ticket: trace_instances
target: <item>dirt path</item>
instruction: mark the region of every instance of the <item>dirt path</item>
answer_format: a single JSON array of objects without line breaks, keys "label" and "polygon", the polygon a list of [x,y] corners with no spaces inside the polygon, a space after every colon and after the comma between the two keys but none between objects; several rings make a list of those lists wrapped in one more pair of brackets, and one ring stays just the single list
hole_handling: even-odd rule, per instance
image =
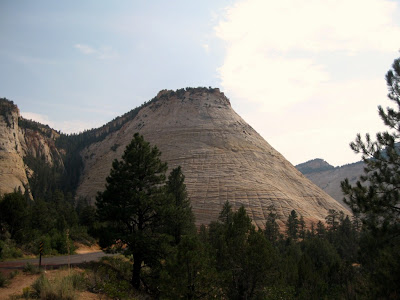
[{"label": "dirt path", "polygon": [[12,279],[10,284],[6,287],[2,288],[0,288],[0,300],[7,299],[12,295],[18,295],[22,294],[23,287],[24,288],[29,286],[39,277],[38,273],[37,275],[32,275],[20,273]]},{"label": "dirt path", "polygon": [[[107,254],[101,251],[96,252],[91,252],[82,254],[78,254],[67,256],[62,256],[46,257],[42,258],[42,266],[45,270],[62,266],[71,265],[77,265],[86,262],[95,261],[99,260],[102,256],[112,256],[112,254]],[[21,270],[27,263],[38,266],[39,262],[39,258],[34,258],[32,259],[28,259],[0,262],[0,272],[6,274],[11,272],[12,270],[19,269]]]},{"label": "dirt path", "polygon": [[[73,265],[78,265],[85,262],[96,261],[105,256],[109,256],[109,254],[103,253],[98,245],[91,246],[77,245],[76,255],[50,257],[42,258],[42,265],[45,270],[46,277],[50,278],[61,275],[66,270],[50,270],[63,266],[70,264]],[[0,272],[6,276],[17,269],[20,273],[14,277],[6,287],[0,289],[0,300],[7,299],[14,295],[21,295],[24,288],[32,285],[33,283],[40,275],[35,273],[35,275],[22,273],[21,270],[28,262],[33,265],[39,265],[39,258],[32,258],[30,259],[16,260],[12,261],[0,262]],[[99,295],[94,294],[87,291],[78,292],[78,299],[86,299],[90,300],[99,299]],[[106,299],[104,296],[100,298]]]}]

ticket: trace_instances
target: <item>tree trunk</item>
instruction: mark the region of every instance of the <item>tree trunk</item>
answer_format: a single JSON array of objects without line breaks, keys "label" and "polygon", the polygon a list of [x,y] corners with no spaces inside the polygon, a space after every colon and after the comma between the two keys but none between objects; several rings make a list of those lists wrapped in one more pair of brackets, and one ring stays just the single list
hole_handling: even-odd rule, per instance
[{"label": "tree trunk", "polygon": [[140,255],[134,255],[134,260],[133,267],[131,284],[135,289],[139,290],[140,288],[140,276],[141,268],[143,260]]}]

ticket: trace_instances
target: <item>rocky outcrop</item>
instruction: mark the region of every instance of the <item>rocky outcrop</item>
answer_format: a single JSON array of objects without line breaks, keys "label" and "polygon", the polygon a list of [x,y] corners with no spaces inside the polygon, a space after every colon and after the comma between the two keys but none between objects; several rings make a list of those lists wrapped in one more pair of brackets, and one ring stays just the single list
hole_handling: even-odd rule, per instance
[{"label": "rocky outcrop", "polygon": [[31,121],[25,120],[20,116],[18,107],[13,102],[6,99],[0,99],[0,194],[10,193],[19,188],[23,193],[28,186],[28,177],[33,175],[33,171],[24,163],[24,159],[28,156],[39,159],[50,166],[56,162],[62,164],[61,154],[55,146],[55,140],[58,136],[57,132],[43,125]]},{"label": "rocky outcrop", "polygon": [[206,224],[216,219],[225,201],[230,201],[235,209],[243,204],[256,225],[263,227],[271,205],[277,210],[282,225],[293,208],[309,222],[316,222],[325,218],[329,209],[347,211],[339,204],[305,177],[278,152],[269,145],[266,141],[233,110],[229,101],[218,89],[188,89],[190,90],[163,91],[148,105],[142,108],[134,118],[126,123],[117,131],[110,134],[103,140],[92,144],[81,152],[85,166],[77,192],[78,197],[86,197],[94,202],[96,193],[104,189],[106,176],[108,176],[114,158],[120,158],[126,146],[131,140],[135,132],[140,132],[151,144],[156,145],[162,152],[162,159],[168,162],[169,170],[180,165],[186,177],[186,184],[196,218],[196,224]]},{"label": "rocky outcrop", "polygon": [[19,114],[18,108],[11,102],[4,99],[0,99],[0,194],[12,192],[15,189],[20,189],[24,192],[28,182],[26,175],[25,165],[23,161],[23,154],[24,154],[21,143],[21,136],[18,124]]}]

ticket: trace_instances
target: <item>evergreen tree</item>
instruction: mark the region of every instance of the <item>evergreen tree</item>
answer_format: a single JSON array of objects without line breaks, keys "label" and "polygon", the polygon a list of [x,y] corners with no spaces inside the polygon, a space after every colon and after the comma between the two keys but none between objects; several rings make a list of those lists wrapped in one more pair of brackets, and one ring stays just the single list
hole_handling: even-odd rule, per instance
[{"label": "evergreen tree", "polygon": [[340,218],[340,213],[337,211],[333,209],[329,209],[328,212],[329,213],[327,217],[325,217],[326,222],[329,226],[329,228],[331,231],[335,231],[337,228],[339,224]]},{"label": "evergreen tree", "polygon": [[349,145],[355,153],[361,153],[364,162],[366,166],[364,175],[360,179],[355,186],[351,186],[347,178],[342,184],[343,191],[346,196],[344,200],[350,206],[354,213],[361,213],[363,222],[371,228],[389,231],[394,235],[399,236],[400,232],[400,155],[398,143],[400,142],[400,57],[393,62],[392,69],[386,75],[386,80],[389,91],[388,98],[395,103],[396,109],[389,107],[385,110],[382,106],[378,106],[379,114],[385,124],[392,131],[381,132],[376,134],[376,141],[372,141],[370,135],[367,133],[365,143],[358,133],[356,140]]},{"label": "evergreen tree", "polygon": [[340,258],[333,246],[326,240],[317,238],[313,238],[304,241],[301,243],[302,251],[302,256],[298,265],[298,282],[297,286],[298,292],[298,299],[340,299],[339,295],[340,287],[340,278],[339,274],[340,266]]},{"label": "evergreen tree", "polygon": [[24,196],[21,192],[14,191],[13,193],[9,193],[4,195],[0,200],[0,230],[2,229],[9,232],[12,239],[16,239],[18,241],[22,241],[24,234],[24,230],[27,224],[28,218],[28,214],[27,203]]},{"label": "evergreen tree", "polygon": [[272,205],[268,207],[269,213],[266,221],[264,233],[266,238],[272,243],[274,244],[280,237],[279,226],[276,221],[277,219],[277,214],[275,209]]},{"label": "evergreen tree", "polygon": [[263,287],[273,281],[274,263],[276,260],[276,255],[272,246],[261,231],[256,231],[254,225],[252,225],[251,220],[243,206],[237,211],[233,213],[229,203],[225,203],[220,215],[219,222],[210,223],[210,241],[216,252],[218,270],[221,275],[223,283],[222,284],[225,294],[228,299],[256,299],[261,298],[264,293]]},{"label": "evergreen tree", "polygon": [[197,235],[185,235],[182,238],[173,256],[166,260],[164,269],[161,275],[161,288],[160,299],[205,299],[216,298],[216,295],[221,293],[218,290],[218,276],[215,265],[216,265],[214,258],[209,252],[207,248],[207,244],[202,242]]},{"label": "evergreen tree", "polygon": [[191,208],[190,201],[187,195],[186,186],[184,182],[185,177],[182,172],[181,167],[179,166],[171,171],[166,186],[166,190],[168,197],[169,205],[166,209],[165,222],[166,232],[174,238],[175,245],[179,245],[182,235],[185,234],[194,233],[196,229],[194,223],[194,216]]},{"label": "evergreen tree", "polygon": [[359,215],[365,226],[363,226],[364,232],[362,236],[363,251],[361,255],[363,268],[370,281],[371,296],[378,298],[398,298],[400,294],[400,267],[400,153],[399,149],[400,135],[400,58],[394,60],[392,67],[386,74],[386,80],[389,92],[387,97],[395,104],[395,108],[387,107],[385,110],[382,106],[378,107],[379,114],[384,123],[388,127],[388,131],[377,133],[375,142],[367,133],[364,141],[358,133],[356,140],[350,144],[353,151],[362,154],[362,158],[365,164],[364,173],[353,187],[347,179],[340,184],[345,195],[344,201],[350,206],[355,215]]},{"label": "evergreen tree", "polygon": [[287,234],[288,238],[295,240],[298,238],[298,233],[299,221],[298,216],[295,210],[292,210],[288,218],[287,225]]},{"label": "evergreen tree", "polygon": [[299,222],[299,237],[302,239],[304,239],[306,235],[306,228],[305,221],[303,217],[304,216],[301,216]]},{"label": "evergreen tree", "polygon": [[320,238],[325,238],[326,236],[326,229],[324,224],[320,221],[318,221],[316,231],[317,236]]},{"label": "evergreen tree", "polygon": [[136,133],[132,141],[126,148],[121,161],[116,160],[112,163],[112,168],[108,177],[105,191],[98,194],[96,203],[99,221],[107,222],[106,230],[101,238],[102,246],[110,246],[118,241],[128,247],[128,252],[132,253],[134,261],[132,276],[132,286],[139,290],[141,281],[141,272],[143,263],[149,265],[158,261],[162,254],[158,230],[162,223],[161,219],[163,207],[166,203],[164,194],[162,192],[162,185],[165,181],[165,173],[168,165],[160,160],[161,153],[157,147],[151,147],[149,143],[145,141],[143,137]]}]

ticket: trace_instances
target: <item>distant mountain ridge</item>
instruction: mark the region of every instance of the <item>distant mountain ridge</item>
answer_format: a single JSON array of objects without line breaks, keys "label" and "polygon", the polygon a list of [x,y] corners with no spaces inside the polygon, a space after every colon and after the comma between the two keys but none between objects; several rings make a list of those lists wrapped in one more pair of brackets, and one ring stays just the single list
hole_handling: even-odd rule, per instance
[{"label": "distant mountain ridge", "polygon": [[307,174],[316,172],[320,172],[334,169],[335,167],[331,165],[324,160],[319,158],[317,158],[295,166],[297,169],[304,174]]},{"label": "distant mountain ridge", "polygon": [[350,183],[354,185],[363,173],[365,164],[362,161],[345,165],[338,167],[334,167],[322,159],[315,159],[296,165],[296,168],[315,184],[340,203],[347,207],[347,206],[343,201],[344,196],[342,192],[340,184],[344,179],[348,178]]}]

